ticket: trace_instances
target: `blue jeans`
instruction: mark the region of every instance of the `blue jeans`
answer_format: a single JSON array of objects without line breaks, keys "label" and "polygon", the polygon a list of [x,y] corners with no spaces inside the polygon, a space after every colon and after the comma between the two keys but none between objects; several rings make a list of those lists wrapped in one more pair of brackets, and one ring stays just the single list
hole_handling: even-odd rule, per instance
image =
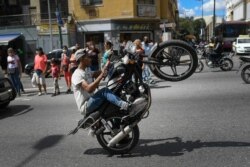
[{"label": "blue jeans", "polygon": [[101,104],[105,101],[107,101],[119,107],[122,107],[123,104],[128,102],[126,102],[124,101],[117,96],[110,90],[107,88],[103,88],[98,91],[92,96],[90,98],[87,103],[87,113],[93,112],[95,110],[100,107]]},{"label": "blue jeans", "polygon": [[149,81],[147,80],[151,79],[151,75],[148,65],[145,65],[145,67],[142,74],[143,81]]},{"label": "blue jeans", "polygon": [[14,73],[9,74],[11,80],[18,94],[19,93],[20,93],[21,88],[21,84],[19,76],[19,71],[17,68]]}]

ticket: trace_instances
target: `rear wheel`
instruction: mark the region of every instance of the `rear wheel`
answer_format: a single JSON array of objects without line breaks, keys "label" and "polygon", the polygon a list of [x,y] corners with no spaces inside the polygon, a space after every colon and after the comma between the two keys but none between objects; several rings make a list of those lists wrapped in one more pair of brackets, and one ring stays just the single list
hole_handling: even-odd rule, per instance
[{"label": "rear wheel", "polygon": [[244,67],[241,72],[241,77],[245,83],[250,84],[250,65],[248,65]]},{"label": "rear wheel", "polygon": [[111,135],[113,134],[107,129],[106,129],[102,132],[99,134],[97,134],[97,140],[101,146],[111,154],[123,154],[127,153],[132,149],[135,147],[139,140],[139,129],[137,125],[136,126],[132,128],[132,130],[126,137],[116,144],[114,146],[110,147],[108,145],[109,141],[117,134],[121,131],[120,126],[120,125],[122,117],[123,116],[116,115],[112,116],[107,119],[106,120],[109,125],[111,128],[115,133],[115,135]]},{"label": "rear wheel", "polygon": [[231,59],[225,58],[224,61],[223,59],[221,64],[223,65],[219,68],[222,68],[220,69],[224,71],[228,71],[232,70],[233,66],[233,61]]},{"label": "rear wheel", "polygon": [[150,55],[149,62],[149,66],[153,74],[158,77],[165,80],[170,81],[180,81],[185,79],[189,77],[195,72],[198,62],[198,58],[195,50],[185,42],[177,40],[172,40],[160,44],[158,48]]}]

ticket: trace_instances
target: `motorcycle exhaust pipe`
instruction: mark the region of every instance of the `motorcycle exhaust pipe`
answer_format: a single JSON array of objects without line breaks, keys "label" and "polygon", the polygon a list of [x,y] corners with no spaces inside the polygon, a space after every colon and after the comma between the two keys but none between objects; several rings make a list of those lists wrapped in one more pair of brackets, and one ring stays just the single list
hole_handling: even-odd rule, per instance
[{"label": "motorcycle exhaust pipe", "polygon": [[132,128],[130,126],[126,126],[125,128],[114,137],[110,140],[107,146],[110,147],[112,147],[119,142],[125,137],[132,131]]}]

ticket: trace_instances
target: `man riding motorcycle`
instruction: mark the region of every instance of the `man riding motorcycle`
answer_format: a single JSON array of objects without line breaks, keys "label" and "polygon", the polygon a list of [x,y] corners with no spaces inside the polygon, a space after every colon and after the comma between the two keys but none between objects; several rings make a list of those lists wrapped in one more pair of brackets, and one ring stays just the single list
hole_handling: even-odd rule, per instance
[{"label": "man riding motorcycle", "polygon": [[223,50],[222,42],[221,38],[214,36],[216,37],[214,37],[210,40],[214,43],[212,53],[211,52],[209,56],[210,62],[207,64],[210,65],[216,64],[216,59],[222,54]]},{"label": "man riding motorcycle", "polygon": [[[131,108],[131,106],[128,102],[124,101],[113,93],[110,89],[106,88],[106,87],[96,91],[101,81],[107,74],[108,62],[101,71],[97,71],[95,72],[91,71],[89,67],[91,64],[91,59],[85,49],[80,49],[75,53],[75,57],[78,64],[78,67],[73,74],[72,79],[72,85],[75,99],[78,109],[82,115],[86,116],[93,112],[100,107],[100,105],[106,101],[107,101],[119,107],[120,107],[121,112],[128,112],[129,108]],[[129,115],[133,115],[137,113],[134,113],[130,112]],[[94,82],[93,78],[95,78]]]}]

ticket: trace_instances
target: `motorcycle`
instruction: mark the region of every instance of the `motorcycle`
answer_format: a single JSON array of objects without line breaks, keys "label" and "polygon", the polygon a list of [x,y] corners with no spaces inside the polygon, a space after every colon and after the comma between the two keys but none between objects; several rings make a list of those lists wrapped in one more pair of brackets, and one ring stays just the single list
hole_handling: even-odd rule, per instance
[{"label": "motorcycle", "polygon": [[204,62],[203,64],[202,60],[205,60],[205,63],[207,67],[212,68],[219,68],[224,71],[228,71],[232,70],[233,66],[233,63],[232,58],[234,54],[234,52],[226,53],[225,52],[218,55],[214,60],[214,62],[211,61],[209,57],[212,52],[212,49],[207,45],[202,51],[199,47],[199,53],[201,57],[198,61],[198,63],[197,67],[196,72],[201,72],[204,68]]},{"label": "motorcycle", "polygon": [[[189,46],[183,42],[179,41],[171,41],[160,44],[156,44],[153,48],[151,53],[147,60],[141,60],[135,51],[135,45],[131,42],[127,42],[124,54],[121,59],[113,55],[110,59],[110,65],[108,69],[108,80],[106,86],[118,96],[124,100],[132,104],[129,113],[119,111],[120,108],[108,102],[103,103],[97,110],[87,115],[81,120],[78,123],[77,127],[68,134],[75,134],[80,129],[87,129],[90,133],[95,135],[99,144],[111,154],[123,154],[127,153],[136,146],[139,140],[140,133],[138,123],[149,116],[149,111],[152,100],[150,88],[146,83],[144,83],[137,69],[141,68],[138,64],[143,62],[148,64],[153,73],[160,78],[170,81],[180,81],[186,79],[194,73],[197,65],[197,56],[194,50]],[[132,77],[136,75],[139,80],[137,83]],[[131,111],[137,111],[135,115],[130,115]]]},{"label": "motorcycle", "polygon": [[250,84],[250,57],[247,57],[243,56],[238,58],[242,61],[240,63],[240,67],[238,71],[238,72],[241,71],[241,77],[244,82],[248,84]]}]

